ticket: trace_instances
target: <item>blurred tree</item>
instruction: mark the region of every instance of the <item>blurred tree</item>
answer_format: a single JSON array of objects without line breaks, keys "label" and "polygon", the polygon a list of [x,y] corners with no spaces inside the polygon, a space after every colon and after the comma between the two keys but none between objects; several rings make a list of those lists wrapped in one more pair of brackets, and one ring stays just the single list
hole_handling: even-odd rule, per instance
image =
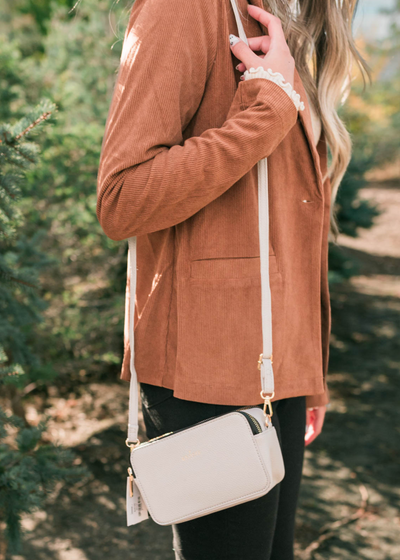
[{"label": "blurred tree", "polygon": [[65,374],[64,381],[74,385],[88,376],[110,371],[115,375],[121,363],[127,247],[125,243],[115,243],[104,235],[96,217],[96,179],[104,127],[118,67],[123,33],[118,40],[114,34],[119,20],[128,14],[123,8],[110,10],[113,3],[103,0],[84,0],[72,20],[63,7],[55,8],[48,36],[44,39],[44,55],[38,65],[32,64],[31,74],[36,74],[37,95],[49,95],[55,102],[59,110],[57,122],[42,143],[43,158],[40,165],[28,175],[28,188],[38,203],[25,208],[28,223],[34,228],[40,223],[52,231],[45,248],[47,253],[56,256],[60,261],[42,281],[51,309],[46,321],[46,328],[39,330],[41,351],[57,368],[61,375]]},{"label": "blurred tree", "polygon": [[19,416],[6,413],[0,406],[0,556],[1,560],[6,559],[6,553],[13,554],[21,552],[21,520],[22,514],[26,514],[43,507],[46,497],[54,488],[56,482],[62,480],[70,483],[89,474],[86,467],[74,463],[80,463],[71,450],[43,441],[43,435],[46,429],[47,421],[42,422],[37,426],[26,426]]},{"label": "blurred tree", "polygon": [[[390,35],[385,39],[373,44],[360,44],[372,68],[372,84],[364,89],[362,81],[358,76],[354,77],[350,96],[339,112],[351,134],[353,145],[352,159],[339,189],[337,199],[337,215],[341,232],[352,237],[358,237],[360,228],[370,228],[379,212],[369,201],[360,199],[359,191],[367,185],[366,173],[372,169],[396,160],[400,153],[400,113],[399,109],[400,77],[399,65],[392,65],[399,48],[399,27],[394,22]],[[351,276],[357,272],[357,263],[348,259],[336,245],[330,245],[330,276],[332,281],[340,281]],[[399,4],[394,10],[399,14]]]},{"label": "blurred tree", "polygon": [[[28,340],[30,331],[42,320],[41,312],[46,306],[39,293],[38,277],[41,270],[49,265],[51,261],[39,247],[45,232],[38,230],[30,238],[23,234],[16,237],[16,231],[22,229],[23,217],[19,207],[21,196],[21,185],[26,169],[37,161],[38,145],[26,139],[55,111],[55,105],[44,99],[40,104],[12,126],[8,124],[0,125],[0,276],[0,304],[2,311],[2,319],[0,323],[0,354],[7,358],[0,361],[0,381],[5,383],[9,382],[15,386],[27,382],[25,374],[21,380],[25,366],[29,366],[31,374],[40,376],[41,362],[32,350]],[[23,411],[16,399],[17,393],[13,392],[12,401],[14,412],[23,417]]]},{"label": "blurred tree", "polygon": [[11,415],[0,407],[0,527],[0,554],[4,559],[6,551],[13,553],[20,551],[21,515],[41,506],[46,493],[58,479],[69,480],[87,473],[86,469],[72,465],[74,458],[72,453],[52,444],[45,443],[42,437],[47,422],[42,422],[36,427],[29,426],[25,419],[21,398],[28,387],[56,372],[42,362],[29,345],[30,332],[42,319],[41,312],[46,306],[39,293],[39,274],[51,261],[39,247],[45,231],[37,231],[30,239],[23,234],[16,236],[23,225],[23,217],[18,207],[22,196],[21,185],[26,170],[37,161],[38,146],[27,138],[47,120],[55,109],[55,105],[44,99],[39,105],[14,124],[0,124],[0,306],[2,311],[0,322],[0,382],[2,398],[8,397]]},{"label": "blurred tree", "polygon": [[20,209],[24,217],[24,233],[30,237],[39,228],[50,232],[43,241],[43,249],[54,263],[41,278],[42,295],[48,306],[44,323],[37,326],[35,346],[37,353],[57,370],[66,390],[93,374],[110,371],[115,375],[121,362],[125,282],[126,278],[126,244],[116,243],[105,237],[96,218],[96,178],[104,126],[116,76],[125,25],[120,23],[128,14],[127,8],[113,7],[114,2],[103,0],[85,0],[74,13],[74,18],[64,6],[52,5],[52,19],[47,36],[42,39],[43,52],[38,56],[23,56],[16,38],[7,49],[5,41],[0,49],[12,54],[8,58],[9,75],[5,76],[4,82],[16,81],[12,96],[1,108],[4,118],[22,115],[25,108],[44,95],[53,99],[58,106],[58,118],[45,136],[38,139],[42,153],[40,164],[28,172],[24,186],[26,196],[21,202]]},{"label": "blurred tree", "polygon": [[48,29],[48,24],[51,19],[54,7],[57,6],[62,6],[71,10],[75,4],[79,4],[79,0],[13,0],[15,12],[19,12],[22,14],[31,14],[33,17],[36,24],[43,35],[47,33]]},{"label": "blurred tree", "polygon": [[0,33],[10,41],[20,40],[20,49],[24,56],[30,56],[39,57],[43,52],[43,38],[46,34],[48,29],[48,24],[52,16],[53,10],[57,5],[64,5],[72,18],[74,13],[70,9],[74,3],[73,0],[0,0]]}]

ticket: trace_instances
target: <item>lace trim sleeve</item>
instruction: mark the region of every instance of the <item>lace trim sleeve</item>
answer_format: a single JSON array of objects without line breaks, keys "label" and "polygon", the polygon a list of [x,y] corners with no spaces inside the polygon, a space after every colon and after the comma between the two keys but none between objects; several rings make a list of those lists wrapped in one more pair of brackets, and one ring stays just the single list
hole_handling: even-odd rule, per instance
[{"label": "lace trim sleeve", "polygon": [[272,81],[282,88],[288,95],[295,105],[297,110],[303,111],[305,108],[304,103],[300,99],[300,95],[295,91],[290,83],[286,82],[282,74],[278,72],[274,72],[270,69],[266,70],[261,66],[257,68],[252,67],[245,71],[243,75],[245,80],[257,78],[261,77]]}]

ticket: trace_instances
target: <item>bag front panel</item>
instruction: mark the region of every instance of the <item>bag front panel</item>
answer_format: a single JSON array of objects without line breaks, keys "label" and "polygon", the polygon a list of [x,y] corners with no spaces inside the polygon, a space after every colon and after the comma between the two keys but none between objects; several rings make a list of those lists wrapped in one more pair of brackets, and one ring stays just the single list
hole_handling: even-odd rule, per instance
[{"label": "bag front panel", "polygon": [[[152,518],[158,523],[165,525],[182,521],[210,513],[265,494],[271,487],[271,478],[247,421],[241,414],[233,412],[166,437],[148,445],[144,444],[131,453],[131,461],[136,480]],[[267,434],[268,430],[258,435]]]}]

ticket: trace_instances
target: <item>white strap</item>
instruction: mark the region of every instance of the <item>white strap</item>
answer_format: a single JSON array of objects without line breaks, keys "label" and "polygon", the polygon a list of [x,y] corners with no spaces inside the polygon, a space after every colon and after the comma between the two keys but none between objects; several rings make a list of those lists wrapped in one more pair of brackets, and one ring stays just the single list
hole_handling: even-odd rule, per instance
[{"label": "white strap", "polygon": [[246,43],[248,46],[248,42],[244,29],[239,13],[238,7],[236,1],[237,0],[231,0],[231,4],[233,9],[239,34],[240,39]]},{"label": "white strap", "polygon": [[257,163],[258,179],[259,230],[260,257],[261,279],[262,330],[263,355],[261,363],[261,387],[264,394],[274,392],[274,378],[272,366],[272,314],[271,295],[269,277],[269,211],[268,188],[268,177],[267,158],[263,158]]},{"label": "white strap", "polygon": [[128,429],[127,438],[129,442],[136,442],[138,434],[138,397],[137,375],[134,363],[134,318],[136,291],[137,275],[137,265],[136,236],[128,239],[129,248],[128,255],[128,267],[130,274],[130,311],[129,331],[130,353],[130,367],[131,377],[130,381],[129,404]]},{"label": "white strap", "polygon": [[[268,186],[267,157],[258,162],[258,188],[259,222],[260,259],[261,285],[262,331],[263,357],[261,363],[261,388],[264,394],[272,394],[274,390],[274,378],[272,366],[272,330],[271,297],[269,278],[269,221]],[[132,237],[127,240],[129,245],[128,260],[128,269],[130,273],[130,314],[129,331],[130,353],[130,370],[131,374],[130,385],[128,431],[128,442],[137,442],[138,430],[138,396],[137,375],[134,363],[134,315],[135,307],[137,266],[136,261],[136,237]],[[235,16],[240,37],[247,45],[248,43],[235,0],[230,0]]]}]

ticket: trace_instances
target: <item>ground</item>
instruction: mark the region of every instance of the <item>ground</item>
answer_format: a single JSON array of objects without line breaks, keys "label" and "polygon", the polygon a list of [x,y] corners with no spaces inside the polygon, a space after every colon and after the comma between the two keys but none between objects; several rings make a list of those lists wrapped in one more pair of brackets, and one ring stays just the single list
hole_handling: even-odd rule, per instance
[{"label": "ground", "polygon": [[[389,181],[379,184],[370,183],[362,192],[362,196],[377,202],[382,212],[374,227],[355,239],[339,237],[344,252],[356,256],[360,264],[359,273],[346,285],[334,285],[331,289],[333,321],[329,381],[332,405],[327,413],[323,433],[307,448],[299,506],[296,536],[296,558],[319,560],[400,560],[400,438],[400,413],[398,403],[400,384],[400,189],[399,183]],[[52,416],[50,438],[74,449],[80,461],[88,466],[91,474],[88,479],[67,487],[60,483],[49,499],[46,510],[24,517],[25,532],[23,554],[6,560],[105,560],[109,555],[134,560],[174,560],[169,527],[161,527],[149,519],[136,526],[126,527],[125,504],[125,481],[128,451],[124,443],[127,417],[127,383],[118,382],[108,385],[93,383],[66,399],[60,399],[56,388],[51,395],[46,412]],[[27,416],[34,422],[40,408],[33,398]]]}]

